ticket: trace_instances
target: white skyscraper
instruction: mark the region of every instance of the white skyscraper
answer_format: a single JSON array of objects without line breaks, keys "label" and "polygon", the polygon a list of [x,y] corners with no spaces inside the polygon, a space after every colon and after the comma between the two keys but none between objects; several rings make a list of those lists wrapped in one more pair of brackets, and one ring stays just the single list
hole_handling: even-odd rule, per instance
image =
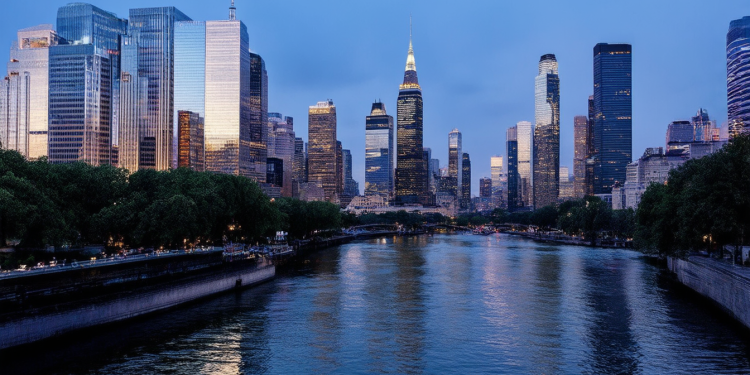
[{"label": "white skyscraper", "polygon": [[507,178],[504,172],[503,157],[501,156],[491,156],[491,175],[492,187],[493,207],[500,207],[504,206],[504,197],[508,197],[505,193],[507,190]]}]

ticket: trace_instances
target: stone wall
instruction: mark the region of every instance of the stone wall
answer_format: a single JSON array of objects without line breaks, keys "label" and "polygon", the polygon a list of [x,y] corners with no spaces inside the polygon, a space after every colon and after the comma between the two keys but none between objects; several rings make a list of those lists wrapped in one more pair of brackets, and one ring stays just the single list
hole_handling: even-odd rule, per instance
[{"label": "stone wall", "polygon": [[750,269],[746,267],[736,266],[712,259],[694,256],[687,260],[668,258],[668,268],[675,273],[680,282],[704,296],[709,298],[718,304],[744,325],[750,329]]},{"label": "stone wall", "polygon": [[175,306],[187,302],[242,286],[247,286],[269,280],[275,276],[275,266],[268,264],[256,267],[220,272],[213,275],[167,283],[143,290],[124,293],[118,297],[93,302],[70,309],[61,309],[55,313],[29,314],[23,318],[0,323],[0,349],[30,343],[79,329],[122,320]]}]

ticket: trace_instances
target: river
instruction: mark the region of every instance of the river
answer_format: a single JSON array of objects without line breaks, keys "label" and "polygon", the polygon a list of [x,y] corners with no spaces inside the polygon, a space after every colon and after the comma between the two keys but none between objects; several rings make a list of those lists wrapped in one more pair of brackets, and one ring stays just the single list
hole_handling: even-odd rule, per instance
[{"label": "river", "polygon": [[676,284],[668,275],[636,252],[544,244],[513,236],[434,235],[430,236],[389,238],[355,242],[310,254],[307,260],[280,272],[274,281],[236,293],[230,293],[129,322],[91,329],[6,354],[0,361],[1,373],[116,374],[325,374],[392,373],[539,374],[702,373],[750,373],[750,338],[747,331],[704,299]]}]

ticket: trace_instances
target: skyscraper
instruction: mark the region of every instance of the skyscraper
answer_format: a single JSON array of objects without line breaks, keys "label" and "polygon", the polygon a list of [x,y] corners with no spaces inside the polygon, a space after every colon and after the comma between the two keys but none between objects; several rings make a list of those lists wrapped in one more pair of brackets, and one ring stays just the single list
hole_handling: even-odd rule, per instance
[{"label": "skyscraper", "polygon": [[632,61],[631,44],[613,44],[599,43],[593,48],[594,62],[594,117],[593,140],[595,152],[594,157],[594,194],[609,194],[615,182],[625,183],[626,175],[626,167],[632,160]]},{"label": "skyscraper", "polygon": [[365,142],[365,196],[378,195],[390,201],[393,191],[393,180],[394,170],[393,166],[394,158],[394,141],[393,116],[387,115],[385,104],[378,102],[373,103],[370,115],[366,117]]},{"label": "skyscraper", "polygon": [[175,111],[186,110],[204,114],[205,154],[206,171],[210,171],[251,177],[250,136],[250,119],[251,115],[250,98],[250,84],[251,62],[247,29],[244,23],[235,19],[233,15],[234,8],[230,8],[230,20],[198,22],[188,21],[178,22],[175,27]]},{"label": "skyscraper", "polygon": [[533,184],[532,177],[533,140],[534,128],[533,124],[527,121],[521,121],[516,124],[517,155],[517,166],[520,179],[519,181],[518,190],[522,204],[520,206],[531,206],[533,198],[532,189]]},{"label": "skyscraper", "polygon": [[492,196],[492,181],[490,178],[484,177],[479,180],[479,185],[480,197],[485,198],[491,198]]},{"label": "skyscraper", "polygon": [[353,197],[359,196],[359,185],[353,178],[352,154],[350,150],[344,149],[342,150],[343,156],[344,184],[344,188],[341,197],[341,203],[342,207],[348,206],[351,201]]},{"label": "skyscraper", "polygon": [[461,189],[460,194],[460,205],[461,209],[467,210],[471,209],[471,164],[470,157],[468,153],[462,153],[461,175],[462,181]]},{"label": "skyscraper", "polygon": [[292,197],[299,197],[299,188],[301,183],[307,182],[306,175],[306,164],[305,143],[302,138],[297,137],[295,140],[295,145],[294,156],[292,164],[293,173],[292,190]]},{"label": "skyscraper", "polygon": [[[258,182],[264,182],[264,175],[267,152],[268,133],[266,129],[266,125],[268,121],[268,78],[264,61],[260,55],[254,53],[250,53],[250,118],[249,125],[250,147],[250,162],[248,176]],[[286,166],[285,173],[290,166]]]},{"label": "skyscraper", "polygon": [[596,151],[594,143],[594,121],[595,117],[594,102],[593,94],[588,97],[588,118],[587,145],[585,184],[585,194],[586,196],[594,194],[594,187],[597,177],[594,172],[596,163]]},{"label": "skyscraper", "polygon": [[197,171],[205,171],[204,135],[203,120],[197,113],[186,111],[179,111],[178,114],[178,159],[178,167],[183,167],[190,168]]},{"label": "skyscraper", "polygon": [[574,191],[573,195],[577,198],[583,198],[586,194],[586,160],[588,157],[589,122],[587,116],[574,116],[574,123]]},{"label": "skyscraper", "polygon": [[450,187],[450,191],[460,200],[462,197],[462,182],[463,172],[462,165],[463,161],[462,142],[462,135],[457,129],[453,129],[449,134],[449,158],[448,175]]},{"label": "skyscraper", "polygon": [[403,204],[426,203],[427,199],[427,192],[423,148],[423,106],[421,88],[418,81],[412,44],[411,35],[403,83],[401,84],[397,101],[397,164],[395,180],[396,188],[396,204]]},{"label": "skyscraper", "polygon": [[745,128],[750,126],[750,85],[750,15],[743,18],[731,21],[726,40],[727,66],[727,93],[728,115],[730,126],[739,126]]},{"label": "skyscraper", "polygon": [[[183,21],[175,23],[174,52],[174,102],[173,106],[176,116],[178,129],[182,129],[186,125],[180,120],[185,118],[186,114],[190,114],[192,120],[189,125],[192,133],[192,128],[200,128],[203,135],[201,165],[201,170],[205,170],[205,101],[206,73],[205,69],[206,53],[206,22]],[[125,150],[125,145],[133,143],[121,139],[129,134],[126,126],[121,126],[120,133],[121,138],[120,166],[135,171],[127,165],[138,162],[138,148]],[[130,108],[124,102],[128,85],[137,84],[137,78],[130,78],[127,80],[123,79],[121,86],[121,98],[123,102],[122,108]],[[137,65],[130,68],[129,63],[123,62],[123,76],[127,73],[129,77],[136,74]],[[120,123],[128,123],[127,119],[122,114]],[[123,47],[123,56],[129,51],[129,47]],[[184,146],[182,150],[178,150],[178,157],[185,152]],[[184,162],[178,161],[178,166],[184,166]],[[123,57],[124,62],[131,60]],[[125,155],[135,155],[135,159],[131,157]],[[142,106],[134,106],[136,110]],[[178,149],[182,146],[178,141]],[[136,113],[135,118],[140,118]],[[127,44],[125,38],[123,44]]]},{"label": "skyscraper", "polygon": [[[138,168],[163,170],[176,167],[178,163],[177,153],[179,130],[173,124],[179,124],[179,120],[174,118],[176,112],[173,107],[174,85],[174,46],[175,22],[187,21],[191,19],[174,7],[146,8],[130,9],[128,33],[139,53],[123,56],[123,65],[127,64],[125,58],[137,58],[137,71],[129,73],[133,79],[140,80],[145,83],[140,88],[145,95],[142,101],[130,101],[129,105],[140,105],[137,121],[120,122],[119,129],[130,126],[138,128]],[[134,147],[127,145],[119,144],[120,148]]]},{"label": "skyscraper", "polygon": [[539,73],[535,79],[535,118],[533,168],[533,183],[534,207],[540,208],[557,202],[559,191],[560,115],[560,85],[558,73],[558,65],[554,54],[546,54],[541,57],[539,64]]},{"label": "skyscraper", "polygon": [[491,156],[491,171],[492,189],[493,207],[501,207],[505,206],[505,202],[507,199],[507,177],[504,172],[503,163],[503,156]]},{"label": "skyscraper", "polygon": [[344,170],[344,162],[343,147],[341,141],[336,140],[336,145],[336,194],[339,200],[339,203],[344,190],[345,179]]},{"label": "skyscraper", "polygon": [[117,131],[112,132],[116,119],[120,78],[120,59],[119,52],[121,36],[126,33],[127,21],[90,4],[72,3],[58,9],[57,18],[58,45],[49,47],[49,162],[54,163],[85,161],[94,165],[108,164],[112,162],[113,139],[118,140]]},{"label": "skyscraper", "polygon": [[8,65],[7,75],[4,80],[0,81],[0,144],[3,148],[15,150],[31,160],[48,155],[48,133],[49,47],[57,44],[57,37],[52,25],[40,25],[33,27],[19,30],[10,50],[10,61]]},{"label": "skyscraper", "polygon": [[508,173],[507,178],[508,182],[507,195],[507,207],[510,212],[514,211],[523,206],[523,203],[520,190],[521,179],[518,167],[518,151],[517,126],[513,126],[506,131],[506,146],[508,169]]},{"label": "skyscraper", "polygon": [[309,107],[308,133],[308,182],[314,182],[323,188],[325,199],[330,202],[337,198],[338,179],[337,152],[337,136],[336,107],[331,99]]},{"label": "skyscraper", "polygon": [[283,161],[283,185],[281,191],[281,196],[290,197],[293,195],[293,179],[294,171],[292,166],[295,152],[295,143],[296,135],[293,129],[293,118],[288,116],[283,116],[279,113],[268,113],[267,137],[267,157],[277,158]]}]

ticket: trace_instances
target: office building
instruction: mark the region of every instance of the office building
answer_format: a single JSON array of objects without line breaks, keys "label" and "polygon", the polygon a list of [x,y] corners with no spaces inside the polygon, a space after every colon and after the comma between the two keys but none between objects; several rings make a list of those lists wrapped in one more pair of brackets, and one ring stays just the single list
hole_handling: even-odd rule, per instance
[{"label": "office building", "polygon": [[17,151],[30,160],[37,159],[48,155],[48,134],[49,48],[57,44],[57,36],[52,25],[40,25],[33,27],[19,30],[10,50],[10,61],[7,68],[7,75],[0,83],[0,147]]},{"label": "office building", "polygon": [[586,161],[588,157],[588,149],[589,145],[588,141],[589,137],[589,122],[587,116],[574,116],[574,159],[573,163],[574,181],[573,196],[577,198],[583,198],[586,194]]},{"label": "office building", "polygon": [[65,163],[84,161],[94,165],[110,164],[117,156],[117,131],[112,129],[116,122],[120,76],[120,59],[119,52],[121,36],[126,33],[127,21],[90,4],[72,3],[58,9],[57,20],[58,45],[49,47],[49,122],[48,138],[49,162],[54,163]]},{"label": "office building", "polygon": [[507,177],[504,172],[503,160],[503,156],[491,156],[491,171],[492,193],[492,206],[495,208],[505,207],[507,198]]},{"label": "office building", "polygon": [[528,207],[532,206],[533,196],[532,166],[534,131],[534,126],[531,122],[525,121],[521,121],[516,124],[517,154],[517,162],[518,172],[520,179],[518,189],[521,198],[522,207]]},{"label": "office building", "polygon": [[554,54],[546,54],[541,57],[539,64],[539,73],[535,79],[535,122],[533,146],[533,191],[534,207],[538,208],[556,203],[559,195],[559,164],[560,142],[560,83],[558,73],[558,64]]},{"label": "office building", "polygon": [[626,167],[632,160],[632,61],[631,44],[613,44],[599,43],[593,48],[594,62],[594,126],[593,130],[594,156],[594,194],[609,194],[615,182],[624,183],[626,176]]},{"label": "office building", "polygon": [[338,199],[339,178],[337,160],[337,140],[336,107],[331,99],[309,107],[308,134],[308,182],[318,184],[323,190],[325,200],[331,202]]},{"label": "office building", "polygon": [[183,168],[190,168],[197,171],[205,171],[204,135],[203,120],[198,113],[187,111],[179,111],[178,114],[178,163],[177,167]]},{"label": "office building", "polygon": [[268,156],[267,150],[268,138],[267,124],[268,122],[268,78],[264,60],[260,55],[254,53],[250,53],[250,95],[249,100],[250,104],[249,123],[250,155],[248,176],[258,182],[264,182],[264,177],[262,172],[266,169],[265,163]]},{"label": "office building", "polygon": [[449,154],[448,177],[450,181],[450,190],[456,197],[461,198],[462,196],[462,179],[463,173],[462,162],[463,158],[462,145],[462,134],[457,129],[453,129],[449,134]]},{"label": "office building", "polygon": [[574,180],[572,180],[569,174],[569,168],[566,166],[561,166],[559,172],[559,200],[562,201],[572,199],[574,198]]},{"label": "office building", "polygon": [[523,206],[523,202],[520,189],[521,189],[521,179],[518,168],[518,151],[517,126],[514,126],[506,130],[506,146],[508,171],[507,176],[507,209],[512,212]]},{"label": "office building", "polygon": [[400,85],[397,103],[397,162],[395,180],[395,200],[397,204],[411,204],[424,203],[428,202],[427,191],[427,179],[425,175],[427,169],[425,165],[423,147],[423,105],[421,89],[418,81],[411,36],[409,45],[403,83]]},{"label": "office building", "polygon": [[353,197],[359,196],[359,185],[353,178],[352,154],[350,150],[344,149],[342,151],[343,157],[344,185],[343,192],[341,196],[341,203],[342,207],[348,206],[351,201]]},{"label": "office building", "polygon": [[366,116],[365,143],[365,195],[370,196],[376,195],[385,198],[387,201],[391,199],[394,187],[394,138],[393,117],[387,114],[385,104],[378,101],[373,103],[370,115]]},{"label": "office building", "polygon": [[468,153],[462,153],[461,175],[462,183],[460,193],[460,208],[463,210],[472,210],[471,191],[471,164],[470,157]]},{"label": "office building", "polygon": [[492,196],[492,181],[490,178],[484,177],[479,180],[480,197],[485,198],[491,198]]},{"label": "office building", "polygon": [[277,158],[283,160],[284,166],[284,183],[280,194],[285,197],[292,197],[293,193],[293,177],[294,171],[292,167],[295,151],[295,143],[296,135],[293,129],[293,118],[288,116],[284,116],[280,113],[268,113],[267,118],[268,118],[267,133],[266,137],[267,141],[267,157]]}]

